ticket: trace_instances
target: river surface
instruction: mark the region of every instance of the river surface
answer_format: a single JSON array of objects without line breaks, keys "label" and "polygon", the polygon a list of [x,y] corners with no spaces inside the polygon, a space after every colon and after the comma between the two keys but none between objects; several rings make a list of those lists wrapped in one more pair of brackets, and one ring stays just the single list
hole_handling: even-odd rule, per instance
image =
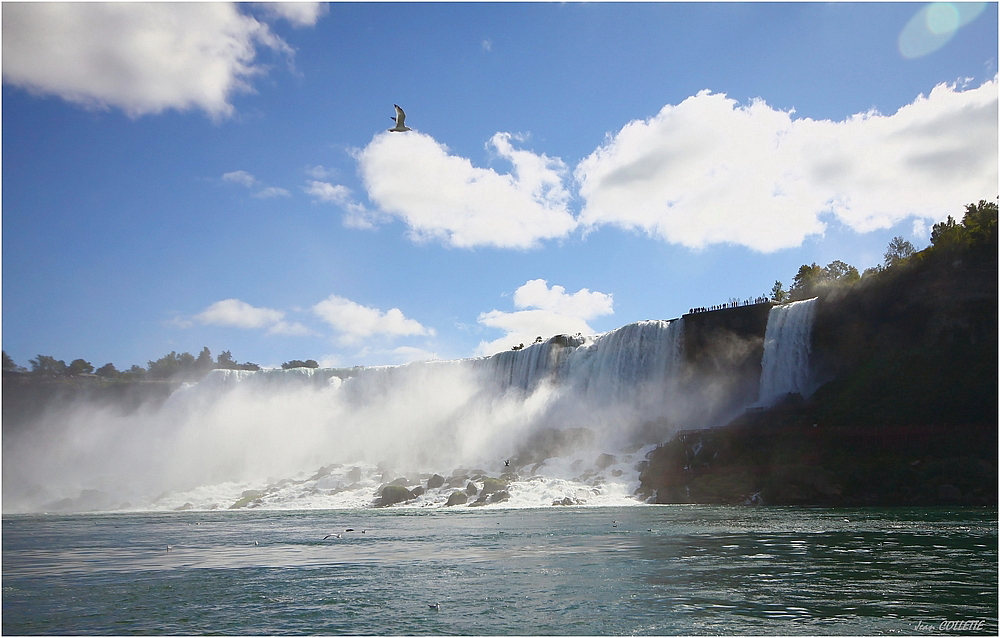
[{"label": "river surface", "polygon": [[2,541],[2,634],[351,634],[458,635],[882,634],[931,635],[955,633],[953,621],[975,621],[957,633],[997,635],[998,597],[997,508],[814,509],[685,506],[551,507],[531,509],[378,509],[287,511],[241,511],[3,516]]}]

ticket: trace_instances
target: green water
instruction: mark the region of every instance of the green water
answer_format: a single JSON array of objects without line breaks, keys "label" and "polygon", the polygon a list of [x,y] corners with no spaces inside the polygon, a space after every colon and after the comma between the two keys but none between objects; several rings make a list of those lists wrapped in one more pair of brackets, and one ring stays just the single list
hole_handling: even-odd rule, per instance
[{"label": "green water", "polygon": [[690,506],[641,506],[637,507],[449,510],[250,511],[3,517],[3,634],[413,634],[511,635],[710,634],[945,634],[941,621],[983,621],[980,628],[961,632],[997,635],[997,509],[810,509]]}]

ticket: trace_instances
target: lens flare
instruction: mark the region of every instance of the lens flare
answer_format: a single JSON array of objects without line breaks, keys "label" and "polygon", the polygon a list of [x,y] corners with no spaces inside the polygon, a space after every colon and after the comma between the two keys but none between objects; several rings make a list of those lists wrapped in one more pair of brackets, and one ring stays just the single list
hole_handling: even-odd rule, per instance
[{"label": "lens flare", "polygon": [[950,41],[958,30],[978,17],[986,7],[986,3],[939,3],[930,4],[920,9],[901,31],[898,41],[898,48],[904,58],[915,59],[937,51]]}]

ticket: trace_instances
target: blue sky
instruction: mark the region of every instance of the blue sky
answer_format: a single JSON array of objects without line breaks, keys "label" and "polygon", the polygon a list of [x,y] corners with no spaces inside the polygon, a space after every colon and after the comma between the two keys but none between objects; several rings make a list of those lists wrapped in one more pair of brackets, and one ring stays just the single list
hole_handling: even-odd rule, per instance
[{"label": "blue sky", "polygon": [[[841,259],[861,269],[877,264],[895,234],[924,248],[930,226],[972,201],[997,197],[997,5],[822,3],[651,4],[249,4],[3,4],[3,349],[23,366],[37,353],[127,368],[173,351],[230,350],[236,359],[269,366],[310,357],[326,365],[386,364],[486,354],[556,332],[602,332],[640,319],[671,319],[697,307],[766,294],[776,279],[789,285],[800,264]],[[406,110],[409,133],[389,133],[394,102]]]}]

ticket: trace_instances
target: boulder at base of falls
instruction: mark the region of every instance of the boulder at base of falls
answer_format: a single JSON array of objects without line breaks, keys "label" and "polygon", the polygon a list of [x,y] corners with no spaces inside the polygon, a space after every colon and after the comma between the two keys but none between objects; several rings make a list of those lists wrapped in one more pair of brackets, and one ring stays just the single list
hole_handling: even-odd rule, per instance
[{"label": "boulder at base of falls", "polygon": [[438,474],[435,474],[429,478],[427,482],[427,489],[434,489],[442,487],[444,484],[444,477]]},{"label": "boulder at base of falls", "polygon": [[467,486],[465,491],[468,496],[474,496],[478,494],[478,489],[473,482],[469,482]]},{"label": "boulder at base of falls", "polygon": [[482,495],[486,495],[504,490],[507,486],[507,482],[497,478],[486,477],[484,480],[484,485],[481,491]]},{"label": "boulder at base of falls", "polygon": [[595,465],[598,469],[602,470],[616,463],[618,461],[614,455],[603,453],[595,460]]},{"label": "boulder at base of falls", "polygon": [[231,505],[229,509],[237,509],[245,507],[261,497],[263,493],[256,490],[247,490],[242,493],[240,499]]},{"label": "boulder at base of falls", "polygon": [[510,493],[506,490],[501,490],[491,494],[489,498],[489,503],[499,503],[504,502],[510,499]]},{"label": "boulder at base of falls", "polygon": [[380,498],[376,502],[376,507],[384,507],[413,499],[415,496],[411,491],[402,486],[396,485],[387,485],[382,490]]},{"label": "boulder at base of falls", "polygon": [[414,487],[411,491],[412,497],[417,497],[421,495],[425,492],[425,489],[421,486],[416,486],[418,487]]},{"label": "boulder at base of falls", "polygon": [[461,491],[454,491],[449,497],[446,503],[446,507],[465,504],[468,502],[468,496],[465,492]]}]

